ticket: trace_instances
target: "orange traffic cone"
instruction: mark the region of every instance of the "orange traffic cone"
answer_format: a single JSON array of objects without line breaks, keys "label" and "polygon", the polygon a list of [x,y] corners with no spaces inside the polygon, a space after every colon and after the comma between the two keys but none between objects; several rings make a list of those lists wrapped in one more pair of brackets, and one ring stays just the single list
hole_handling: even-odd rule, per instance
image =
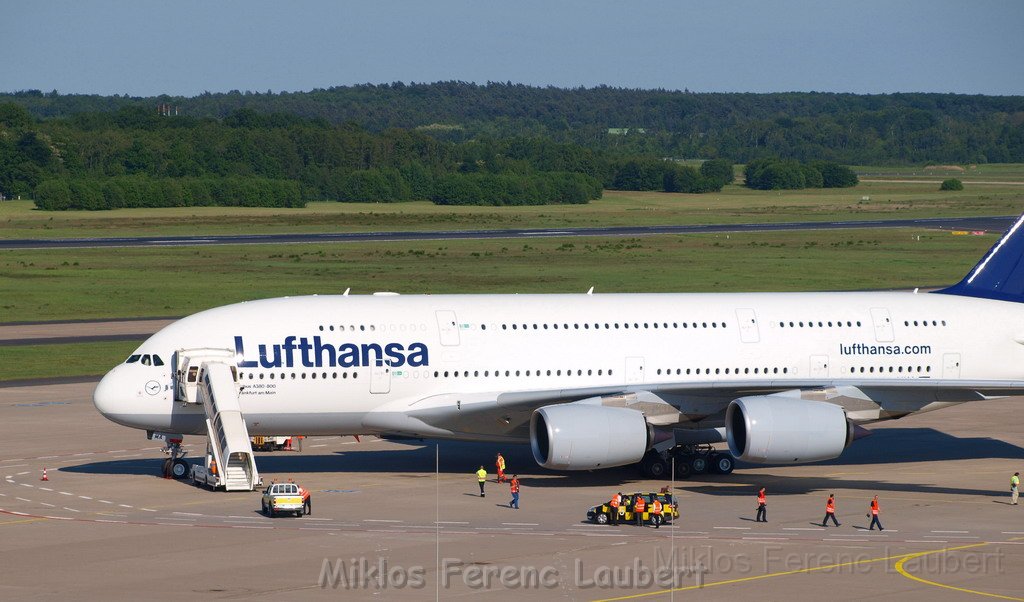
[{"label": "orange traffic cone", "polygon": [[47,481],[49,480],[47,474],[47,469],[44,467],[42,474],[41,481]]}]

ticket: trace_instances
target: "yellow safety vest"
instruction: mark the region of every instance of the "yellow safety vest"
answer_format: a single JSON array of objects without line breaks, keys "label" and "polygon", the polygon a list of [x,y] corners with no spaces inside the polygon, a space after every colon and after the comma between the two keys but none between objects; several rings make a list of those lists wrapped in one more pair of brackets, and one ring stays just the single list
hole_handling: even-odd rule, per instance
[{"label": "yellow safety vest", "polygon": [[484,482],[485,481],[487,476],[487,472],[485,470],[481,469],[476,472],[477,477],[480,482]]}]

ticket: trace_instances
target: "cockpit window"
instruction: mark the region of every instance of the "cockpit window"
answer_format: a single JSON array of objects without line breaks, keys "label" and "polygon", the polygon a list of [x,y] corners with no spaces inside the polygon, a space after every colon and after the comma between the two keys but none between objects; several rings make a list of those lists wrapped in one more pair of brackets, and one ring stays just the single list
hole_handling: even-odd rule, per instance
[{"label": "cockpit window", "polygon": [[129,364],[137,362],[142,357],[138,354],[133,354],[135,355],[132,355],[127,359],[125,363]]},{"label": "cockpit window", "polygon": [[148,366],[151,365],[151,356],[147,354],[142,356],[141,363]]},{"label": "cockpit window", "polygon": [[153,355],[153,365],[158,366],[162,366],[164,365],[164,361],[157,355]]}]

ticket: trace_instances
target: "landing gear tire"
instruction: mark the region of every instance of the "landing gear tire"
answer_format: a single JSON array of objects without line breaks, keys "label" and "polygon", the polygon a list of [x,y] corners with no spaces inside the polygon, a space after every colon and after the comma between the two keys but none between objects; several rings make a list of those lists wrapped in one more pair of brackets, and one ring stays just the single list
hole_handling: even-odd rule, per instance
[{"label": "landing gear tire", "polygon": [[727,454],[716,454],[712,456],[711,465],[712,471],[717,474],[727,475],[732,473],[735,467],[735,461],[731,455]]},{"label": "landing gear tire", "polygon": [[641,463],[641,470],[647,478],[659,479],[663,478],[669,471],[669,466],[660,455],[652,454],[644,458]]},{"label": "landing gear tire", "polygon": [[170,478],[171,476],[172,460],[168,459],[165,459],[162,466],[162,475],[166,478]]},{"label": "landing gear tire", "polygon": [[178,480],[186,478],[190,471],[190,465],[183,460],[174,460],[171,469],[171,475],[173,478]]},{"label": "landing gear tire", "polygon": [[683,458],[677,458],[675,462],[675,476],[679,479],[688,479],[693,473],[689,459]]},{"label": "landing gear tire", "polygon": [[708,458],[703,456],[695,456],[690,461],[690,467],[694,474],[703,474],[707,472],[709,467]]}]

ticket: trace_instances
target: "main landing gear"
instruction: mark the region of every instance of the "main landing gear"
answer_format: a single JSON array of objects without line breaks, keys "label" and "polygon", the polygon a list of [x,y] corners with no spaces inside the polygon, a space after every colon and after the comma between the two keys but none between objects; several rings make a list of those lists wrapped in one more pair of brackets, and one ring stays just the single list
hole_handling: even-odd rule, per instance
[{"label": "main landing gear", "polygon": [[676,478],[684,479],[696,474],[721,474],[726,475],[733,472],[736,462],[730,453],[718,451],[709,445],[680,445],[661,453],[652,450],[647,453],[638,465],[643,475],[648,478],[657,479],[667,478],[672,467],[672,460],[674,457],[675,473]]}]

